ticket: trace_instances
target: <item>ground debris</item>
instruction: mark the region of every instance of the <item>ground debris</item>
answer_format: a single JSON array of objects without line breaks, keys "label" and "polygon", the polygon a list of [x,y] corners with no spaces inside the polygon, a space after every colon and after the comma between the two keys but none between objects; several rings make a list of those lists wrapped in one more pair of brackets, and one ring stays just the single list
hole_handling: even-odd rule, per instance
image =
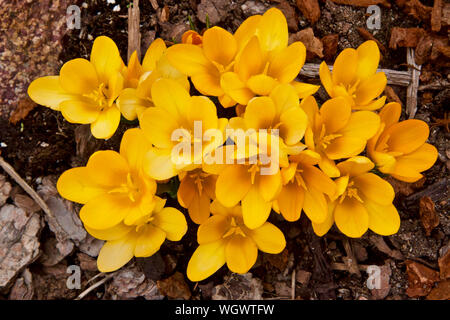
[{"label": "ground debris", "polygon": [[197,7],[198,12],[197,13],[198,18],[201,22],[206,23],[206,17],[208,17],[210,25],[217,25],[227,14],[230,8],[230,2],[226,0],[202,0]]},{"label": "ground debris", "polygon": [[27,215],[25,211],[12,205],[6,204],[0,210],[0,291],[8,288],[15,276],[25,267],[37,259],[40,253],[39,246],[40,246],[38,236],[43,225],[41,218],[38,214]]},{"label": "ground debris", "polygon": [[108,285],[107,290],[114,300],[127,299],[134,299],[140,297],[142,297],[148,300],[160,300],[164,297],[161,295],[155,282],[146,278],[145,275],[136,265],[133,264],[123,268],[114,275],[112,282]]},{"label": "ground debris", "polygon": [[380,287],[371,289],[371,292],[373,299],[377,300],[381,300],[387,297],[391,289],[390,280],[392,273],[389,260],[387,260],[385,265],[381,266],[380,269],[380,273],[379,286]]},{"label": "ground debris", "polygon": [[310,24],[314,24],[319,20],[320,16],[320,8],[318,2],[318,0],[297,0],[296,3],[298,8],[306,19],[307,19],[312,23]]},{"label": "ground debris", "polygon": [[277,8],[281,10],[285,16],[287,21],[289,30],[293,32],[297,32],[299,30],[298,23],[298,16],[294,8],[290,5],[288,1],[284,0],[280,0],[280,2],[277,6]]},{"label": "ground debris", "polygon": [[67,264],[63,262],[54,266],[46,267],[42,267],[42,269],[37,272],[33,272],[33,286],[35,289],[35,298],[39,300],[70,299],[75,298],[77,294],[77,290],[71,289],[67,286],[67,280],[70,275],[67,271]]},{"label": "ground debris", "polygon": [[450,298],[450,280],[445,280],[438,283],[435,288],[433,288],[426,298],[428,300],[449,300]]},{"label": "ground debris", "polygon": [[431,17],[432,7],[426,6],[422,4],[420,0],[395,0],[396,4],[401,8],[402,8],[405,13],[419,20],[425,21],[429,21]]},{"label": "ground debris", "polygon": [[182,299],[187,300],[191,297],[191,293],[189,288],[185,281],[183,274],[179,272],[177,272],[170,277],[166,279],[157,281],[158,288],[162,294],[170,298],[175,299]]},{"label": "ground debris", "polygon": [[449,279],[450,277],[450,241],[448,244],[440,249],[440,256],[438,260],[439,267],[440,271],[440,278],[443,279]]},{"label": "ground debris", "polygon": [[367,7],[373,5],[377,5],[379,4],[389,8],[392,5],[386,0],[330,0],[336,4],[347,5],[355,6],[360,7]]},{"label": "ground debris", "polygon": [[439,273],[436,271],[420,263],[410,260],[406,260],[405,263],[406,263],[408,278],[408,287],[406,293],[409,297],[413,297],[426,296],[430,293],[435,283],[439,281]]},{"label": "ground debris", "polygon": [[32,281],[33,279],[32,273],[27,269],[25,269],[20,276],[16,280],[13,286],[10,291],[8,299],[11,300],[31,300],[34,295],[34,289]]},{"label": "ground debris", "polygon": [[396,102],[400,104],[402,104],[401,100],[400,99],[392,87],[387,85],[384,92],[387,98],[387,101],[390,102]]},{"label": "ground debris", "polygon": [[8,199],[12,188],[10,183],[7,181],[5,176],[0,174],[0,206],[4,206],[2,205],[5,204],[6,200]]},{"label": "ground debris", "polygon": [[222,285],[218,285],[214,287],[212,297],[213,300],[261,300],[263,291],[263,285],[261,280],[253,277],[251,273],[241,274],[236,274],[234,273],[229,276],[225,277],[225,281]]},{"label": "ground debris", "polygon": [[369,239],[372,244],[380,251],[386,254],[390,257],[397,260],[403,260],[404,258],[401,252],[395,249],[391,249],[386,243],[383,238],[383,237],[376,235],[371,235]]},{"label": "ground debris", "polygon": [[406,47],[415,48],[418,44],[422,37],[427,34],[425,30],[421,28],[408,28],[394,27],[391,31],[391,35],[389,43],[389,48],[396,50],[399,47]]},{"label": "ground debris", "polygon": [[323,45],[320,39],[319,39],[314,36],[314,32],[312,28],[306,28],[290,36],[290,42],[301,41],[305,46],[307,51],[307,55],[306,59],[308,60],[314,58],[312,57],[318,56],[319,58],[323,58]]},{"label": "ground debris", "polygon": [[424,228],[427,236],[430,236],[433,229],[439,225],[439,217],[435,209],[435,205],[431,198],[427,196],[425,196],[420,199],[419,208],[419,212],[421,221]]},{"label": "ground debris", "polygon": [[338,45],[339,39],[339,35],[337,34],[331,34],[325,36],[321,38],[321,41],[323,45],[323,53],[325,61],[329,62],[333,61],[334,58],[337,52]]}]

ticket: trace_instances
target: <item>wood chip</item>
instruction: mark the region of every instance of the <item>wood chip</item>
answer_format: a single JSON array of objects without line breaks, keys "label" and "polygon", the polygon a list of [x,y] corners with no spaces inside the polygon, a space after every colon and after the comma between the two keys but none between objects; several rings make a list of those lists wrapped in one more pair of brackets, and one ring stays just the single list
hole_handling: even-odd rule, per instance
[{"label": "wood chip", "polygon": [[433,287],[435,283],[439,281],[439,273],[436,271],[420,263],[408,259],[405,263],[407,268],[408,280],[408,287],[405,293],[410,297],[416,297],[425,296],[429,294]]},{"label": "wood chip", "polygon": [[373,5],[379,5],[379,4],[390,9],[391,5],[387,0],[330,0],[333,2],[337,4],[346,5],[348,5],[360,7],[367,7]]},{"label": "wood chip", "polygon": [[434,3],[433,8],[431,14],[431,27],[432,31],[437,32],[439,32],[441,28],[442,9],[443,5],[442,4],[442,0],[434,0]]},{"label": "wood chip", "polygon": [[299,25],[298,16],[296,12],[293,7],[289,4],[289,2],[285,0],[281,0],[279,4],[276,7],[281,10],[284,15],[286,18],[289,30],[293,32],[297,32],[299,29]]},{"label": "wood chip", "polygon": [[372,40],[376,42],[379,48],[383,55],[385,55],[387,54],[387,50],[383,44],[372,35],[369,31],[362,27],[358,27],[357,30],[358,32],[361,36],[363,38],[366,40]]},{"label": "wood chip", "polygon": [[12,113],[9,119],[10,123],[14,125],[25,118],[37,105],[36,103],[32,101],[29,97],[25,97],[24,99],[20,100],[17,107]]},{"label": "wood chip", "polygon": [[339,39],[339,35],[337,34],[331,34],[325,36],[321,38],[321,41],[323,45],[323,51],[324,59],[328,62],[329,62],[333,61],[336,55],[338,46]]},{"label": "wood chip", "polygon": [[310,59],[316,56],[323,59],[323,45],[320,39],[316,38],[312,28],[306,28],[290,36],[290,42],[301,41],[305,46],[307,51],[307,55],[306,60]]},{"label": "wood chip", "polygon": [[307,19],[312,23],[310,24],[314,24],[319,20],[320,16],[320,10],[318,2],[318,0],[297,0],[296,2],[298,8],[306,19]]},{"label": "wood chip", "polygon": [[180,272],[176,272],[175,274],[168,278],[163,280],[157,281],[157,285],[161,293],[166,296],[173,299],[183,299],[187,300],[191,297],[191,293],[189,288],[185,281],[184,276]]},{"label": "wood chip", "polygon": [[426,31],[421,28],[406,28],[394,27],[391,31],[391,35],[389,43],[389,47],[392,49],[396,49],[399,47],[408,47],[415,48],[418,44],[421,38],[426,35]]},{"label": "wood chip", "polygon": [[427,297],[426,299],[429,300],[449,300],[450,298],[450,280],[446,280],[438,283],[435,288],[432,289],[430,293]]},{"label": "wood chip", "polygon": [[396,102],[400,104],[402,104],[401,100],[400,99],[392,87],[387,85],[384,92],[387,98],[387,101],[390,102]]},{"label": "wood chip", "polygon": [[426,235],[429,236],[431,235],[431,232],[435,227],[439,225],[439,217],[435,209],[435,205],[433,201],[430,197],[426,196],[425,196],[420,199],[419,206],[420,219],[425,230]]}]

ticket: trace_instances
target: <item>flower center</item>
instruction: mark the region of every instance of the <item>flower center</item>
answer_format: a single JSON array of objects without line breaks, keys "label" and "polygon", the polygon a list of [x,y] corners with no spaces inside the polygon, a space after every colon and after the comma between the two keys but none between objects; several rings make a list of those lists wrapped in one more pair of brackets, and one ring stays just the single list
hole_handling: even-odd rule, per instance
[{"label": "flower center", "polygon": [[256,174],[260,171],[260,168],[258,164],[252,164],[248,170],[248,171],[251,175],[251,183],[254,184],[255,180],[255,179]]},{"label": "flower center", "polygon": [[358,191],[356,187],[354,187],[354,182],[350,180],[345,191],[341,196],[339,200],[339,203],[342,203],[345,198],[345,197],[354,198],[360,202],[363,203],[363,201],[358,194]]},{"label": "flower center", "polygon": [[101,110],[104,108],[108,106],[108,102],[107,91],[108,89],[105,83],[101,83],[98,88],[98,89],[93,90],[92,92],[88,94],[84,94],[84,96],[90,99],[94,100]]},{"label": "flower center", "polygon": [[117,193],[126,194],[131,201],[135,203],[139,196],[139,187],[135,180],[130,173],[127,174],[127,179],[126,183],[123,184],[118,187],[113,189],[114,190],[109,191],[109,193]]},{"label": "flower center", "polygon": [[234,217],[231,218],[230,228],[223,236],[222,238],[226,238],[233,235],[240,235],[244,237],[246,237],[246,235],[242,230],[239,225],[239,224]]},{"label": "flower center", "polygon": [[189,177],[193,179],[198,191],[199,195],[202,195],[204,181],[210,174],[207,173],[202,171],[197,172],[189,173]]}]

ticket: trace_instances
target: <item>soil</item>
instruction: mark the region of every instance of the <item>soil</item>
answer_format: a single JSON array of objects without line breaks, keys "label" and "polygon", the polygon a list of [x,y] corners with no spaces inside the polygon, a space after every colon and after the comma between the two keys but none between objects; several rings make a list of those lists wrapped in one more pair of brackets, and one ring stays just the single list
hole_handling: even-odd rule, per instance
[{"label": "soil", "polygon": [[[450,101],[450,87],[443,87],[430,91],[419,91],[417,118],[425,121],[431,126],[429,142],[439,149],[439,157],[435,165],[425,173],[426,180],[412,186],[409,194],[405,196],[404,184],[398,183],[395,204],[402,218],[401,230],[394,236],[382,237],[387,247],[401,256],[379,248],[372,232],[368,231],[362,238],[348,240],[359,266],[375,265],[386,266],[390,273],[390,288],[385,296],[381,297],[367,288],[366,282],[368,275],[363,271],[359,274],[350,272],[345,263],[348,253],[344,244],[347,240],[335,227],[323,238],[316,237],[312,232],[310,224],[304,215],[295,223],[287,223],[273,212],[270,219],[280,227],[287,237],[287,249],[277,257],[260,253],[257,263],[250,272],[263,283],[263,298],[286,299],[291,297],[291,276],[310,273],[311,278],[303,283],[296,280],[295,299],[417,299],[407,295],[408,277],[405,260],[413,260],[439,271],[438,259],[443,253],[439,251],[449,243],[450,225],[447,182],[450,152],[448,125],[438,125],[438,119],[445,119]],[[90,154],[96,150],[118,149],[123,131],[137,124],[123,121],[114,136],[106,141],[98,141],[63,119],[60,113],[38,105],[23,119],[14,125],[9,122],[9,118],[0,114],[0,154],[33,188],[37,188],[44,176],[57,175],[72,167],[85,164]],[[129,1],[115,1],[114,5],[102,1],[86,1],[87,7],[82,10],[82,29],[68,31],[62,40],[62,50],[59,56],[60,64],[77,57],[88,58],[94,37],[106,34],[116,42],[125,62],[127,51],[127,8]],[[294,10],[298,18],[299,30],[312,27],[317,38],[330,34],[339,34],[338,52],[347,47],[356,47],[364,41],[357,31],[357,27],[365,27],[366,8],[339,5],[329,1],[320,1],[321,16],[318,22],[311,26],[298,9],[294,0],[286,1]],[[180,25],[187,29],[189,17],[198,31],[205,29],[207,25],[199,19],[201,7],[200,0],[178,1],[159,1],[159,8],[168,7],[168,21],[162,22],[150,1],[140,1],[143,54],[154,36],[177,42],[181,34],[174,29]],[[184,275],[190,257],[196,246],[196,226],[190,222],[189,231],[181,242],[164,244],[159,253],[151,257],[133,262],[150,282],[165,279],[178,272]],[[226,14],[220,16],[217,25],[232,31],[249,15],[262,12],[282,1],[256,1],[236,0],[232,2],[215,0],[218,6],[225,4]],[[423,23],[405,13],[393,2],[391,8],[381,8],[382,14],[381,29],[372,34],[388,49],[391,27],[428,27]],[[197,285],[185,279],[193,299],[210,299],[212,287],[223,284],[230,272],[223,267],[213,276]],[[439,224],[427,237],[419,213],[419,201],[422,196],[431,196],[439,218]],[[386,51],[379,67],[406,71],[406,48]],[[34,298],[72,299],[75,295],[55,283],[49,291],[38,286],[34,288]],[[38,281],[63,281],[60,276],[48,276],[49,272],[37,259],[29,268]],[[432,79],[447,79],[448,68],[440,68],[433,64],[425,64],[422,69],[432,74]],[[107,286],[101,286],[87,295],[86,299],[110,299],[113,295]],[[76,249],[58,265],[80,264],[79,253]],[[406,88],[393,86],[394,90],[404,104],[406,100]],[[86,269],[83,273],[83,288],[87,287],[86,280],[97,273]],[[46,228],[41,234],[41,243],[53,233]],[[233,111],[220,108],[218,114],[231,116]],[[169,205],[178,206],[174,199],[166,194]],[[319,100],[327,97],[322,88],[317,95]],[[440,192],[432,192],[439,183],[441,187]],[[315,58],[307,62],[320,63],[321,59]],[[431,1],[422,1],[426,5],[432,6]],[[118,4],[121,11],[112,11]],[[7,291],[2,297],[8,298]]]}]

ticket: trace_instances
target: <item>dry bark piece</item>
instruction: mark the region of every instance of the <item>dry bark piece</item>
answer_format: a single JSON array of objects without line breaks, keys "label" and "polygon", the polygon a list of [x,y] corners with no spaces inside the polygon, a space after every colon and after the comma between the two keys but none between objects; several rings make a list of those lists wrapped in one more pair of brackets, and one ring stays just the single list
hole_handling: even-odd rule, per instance
[{"label": "dry bark piece", "polygon": [[446,280],[438,283],[435,288],[433,288],[426,298],[428,300],[449,300],[450,298],[450,280]]},{"label": "dry bark piece", "polygon": [[312,28],[306,28],[290,36],[290,43],[300,41],[305,45],[307,52],[307,60],[312,58],[317,55],[319,58],[323,58],[323,45],[320,39],[316,38]]},{"label": "dry bark piece", "polygon": [[132,264],[119,270],[113,277],[112,282],[108,285],[107,290],[111,295],[114,300],[121,299],[135,299],[139,297],[142,297],[148,300],[160,300],[164,298],[160,293],[155,282],[146,278],[143,272],[138,269],[136,265]]},{"label": "dry bark piece", "polygon": [[0,174],[0,207],[4,205],[2,204],[5,204],[7,199],[8,199],[12,189],[11,184],[7,181],[5,176]]},{"label": "dry bark piece", "polygon": [[286,18],[289,30],[293,32],[297,32],[299,30],[298,23],[298,18],[297,14],[292,6],[285,0],[281,0],[279,4],[278,3],[277,8],[281,10]]},{"label": "dry bark piece", "polygon": [[428,35],[421,38],[417,45],[416,50],[416,55],[415,60],[417,64],[422,64],[431,60],[436,60],[442,55],[449,57],[450,55],[450,50],[448,46],[448,38],[444,37],[440,37],[432,34],[433,35]]},{"label": "dry bark piece", "polygon": [[423,226],[425,230],[426,235],[429,236],[431,235],[431,232],[435,227],[439,225],[439,217],[435,209],[435,205],[431,198],[427,196],[425,196],[420,199],[419,206],[419,212],[421,221]]},{"label": "dry bark piece", "polygon": [[296,273],[296,281],[300,283],[305,286],[309,283],[312,273],[304,270],[297,270]]},{"label": "dry bark piece", "polygon": [[261,300],[263,291],[263,285],[261,280],[257,278],[253,278],[252,273],[240,274],[233,273],[229,276],[225,278],[225,282],[221,285],[217,285],[213,290],[212,300]]},{"label": "dry bark piece", "polygon": [[170,17],[170,13],[169,8],[166,4],[160,11],[159,16],[159,21],[162,22],[166,22],[168,21]]},{"label": "dry bark piece", "polygon": [[391,184],[394,189],[396,195],[400,194],[405,196],[409,196],[416,192],[415,188],[416,189],[422,188],[424,183],[427,179],[424,177],[414,183],[409,183],[398,180],[390,176],[389,176],[384,179],[387,181]]},{"label": "dry bark piece", "polygon": [[358,32],[361,36],[363,38],[366,40],[372,40],[376,42],[379,48],[384,55],[387,53],[387,50],[383,44],[372,35],[369,31],[362,27],[358,27],[357,30]]},{"label": "dry bark piece", "polygon": [[442,9],[443,5],[442,4],[442,0],[434,0],[434,3],[433,8],[431,14],[431,27],[432,31],[437,32],[439,32],[441,28]]},{"label": "dry bark piece", "polygon": [[389,45],[390,49],[396,49],[399,47],[408,47],[415,48],[418,44],[421,38],[426,35],[426,31],[421,28],[406,28],[394,27],[391,31],[391,35]]},{"label": "dry bark piece", "polygon": [[444,26],[445,27],[450,25],[450,3],[445,3],[443,6],[442,10],[441,21],[442,26]]},{"label": "dry bark piece", "polygon": [[390,291],[391,286],[390,285],[390,277],[392,273],[391,269],[390,264],[389,262],[386,262],[386,264],[380,267],[380,288],[376,288],[372,289],[371,290],[372,297],[376,300],[380,300],[386,298]]},{"label": "dry bark piece", "polygon": [[402,104],[400,99],[392,87],[387,85],[384,92],[387,98],[387,101],[390,102],[396,102],[400,104]]},{"label": "dry bark piece", "polygon": [[40,252],[39,247],[40,246],[38,236],[43,225],[40,216],[37,214],[28,215],[25,211],[12,205],[6,204],[0,210],[0,291],[8,287],[17,274],[27,266],[38,258]]},{"label": "dry bark piece", "polygon": [[265,262],[276,268],[281,272],[285,270],[288,264],[289,256],[288,250],[284,249],[280,254],[275,254],[277,255],[271,254],[265,254],[263,255],[264,259]]},{"label": "dry bark piece", "polygon": [[82,252],[92,257],[97,257],[105,241],[94,238],[89,234],[87,234],[86,238],[78,245],[78,249]]},{"label": "dry bark piece", "polygon": [[25,269],[22,273],[20,277],[17,278],[9,294],[9,300],[31,300],[34,294],[33,279],[32,274],[29,269]]},{"label": "dry bark piece", "polygon": [[39,272],[33,273],[33,284],[34,288],[38,288],[40,289],[35,291],[35,299],[40,300],[72,299],[76,297],[78,291],[68,288],[67,284],[67,280],[70,275],[71,274],[66,272],[68,267],[66,263],[61,263],[54,266],[48,267],[44,267]]},{"label": "dry bark piece", "polygon": [[379,4],[384,6],[385,7],[390,8],[391,4],[386,0],[330,0],[333,2],[337,4],[346,5],[348,5],[360,7],[367,7],[371,5],[377,5]]},{"label": "dry bark piece", "polygon": [[38,105],[29,98],[30,97],[26,97],[19,101],[17,108],[12,112],[12,113],[9,120],[13,125],[17,124],[17,123],[25,118],[29,113],[31,111]]},{"label": "dry bark piece", "polygon": [[384,240],[383,237],[376,235],[371,235],[369,239],[372,244],[380,251],[386,254],[392,258],[398,260],[403,260],[404,258],[400,251],[393,249],[389,248],[389,247]]},{"label": "dry bark piece", "polygon": [[78,261],[79,259],[80,267],[81,269],[86,271],[95,272],[98,270],[97,267],[97,263],[95,259],[86,254],[79,252],[81,253],[77,253]]},{"label": "dry bark piece", "polygon": [[321,41],[323,45],[323,51],[324,59],[328,62],[333,61],[334,58],[337,52],[338,45],[339,39],[339,35],[337,34],[331,34],[325,36],[321,38]]},{"label": "dry bark piece", "polygon": [[226,0],[202,0],[200,4],[198,4],[197,9],[197,16],[201,22],[206,23],[206,17],[208,16],[209,21],[210,25],[217,25],[222,19],[228,15],[230,7],[230,1]]},{"label": "dry bark piece", "polygon": [[170,277],[166,279],[157,281],[158,288],[162,294],[170,298],[177,299],[183,298],[181,299],[187,300],[191,297],[191,293],[188,286],[185,281],[184,276],[180,272],[176,272],[175,274]]},{"label": "dry bark piece", "polygon": [[408,280],[408,287],[405,293],[410,297],[414,297],[425,296],[429,294],[433,287],[435,282],[439,282],[439,273],[436,271],[424,265],[414,261],[406,260],[405,263],[407,268]]},{"label": "dry bark piece", "polygon": [[42,254],[40,258],[39,257],[39,262],[43,265],[48,267],[53,266],[59,263],[67,256],[71,254],[74,248],[74,243],[69,241],[60,243],[53,237],[49,237],[51,238],[46,239],[42,247]]},{"label": "dry bark piece", "polygon": [[445,248],[444,246],[441,250],[441,254],[438,260],[438,264],[440,269],[440,278],[442,279],[446,279],[450,278],[450,241]]},{"label": "dry bark piece", "polygon": [[407,14],[410,15],[419,20],[425,21],[429,21],[431,17],[432,7],[426,6],[421,3],[420,0],[395,0],[396,4]]},{"label": "dry bark piece", "polygon": [[318,2],[318,0],[297,0],[296,3],[298,8],[306,19],[307,19],[312,23],[310,24],[314,24],[319,20],[320,16],[320,8]]}]

